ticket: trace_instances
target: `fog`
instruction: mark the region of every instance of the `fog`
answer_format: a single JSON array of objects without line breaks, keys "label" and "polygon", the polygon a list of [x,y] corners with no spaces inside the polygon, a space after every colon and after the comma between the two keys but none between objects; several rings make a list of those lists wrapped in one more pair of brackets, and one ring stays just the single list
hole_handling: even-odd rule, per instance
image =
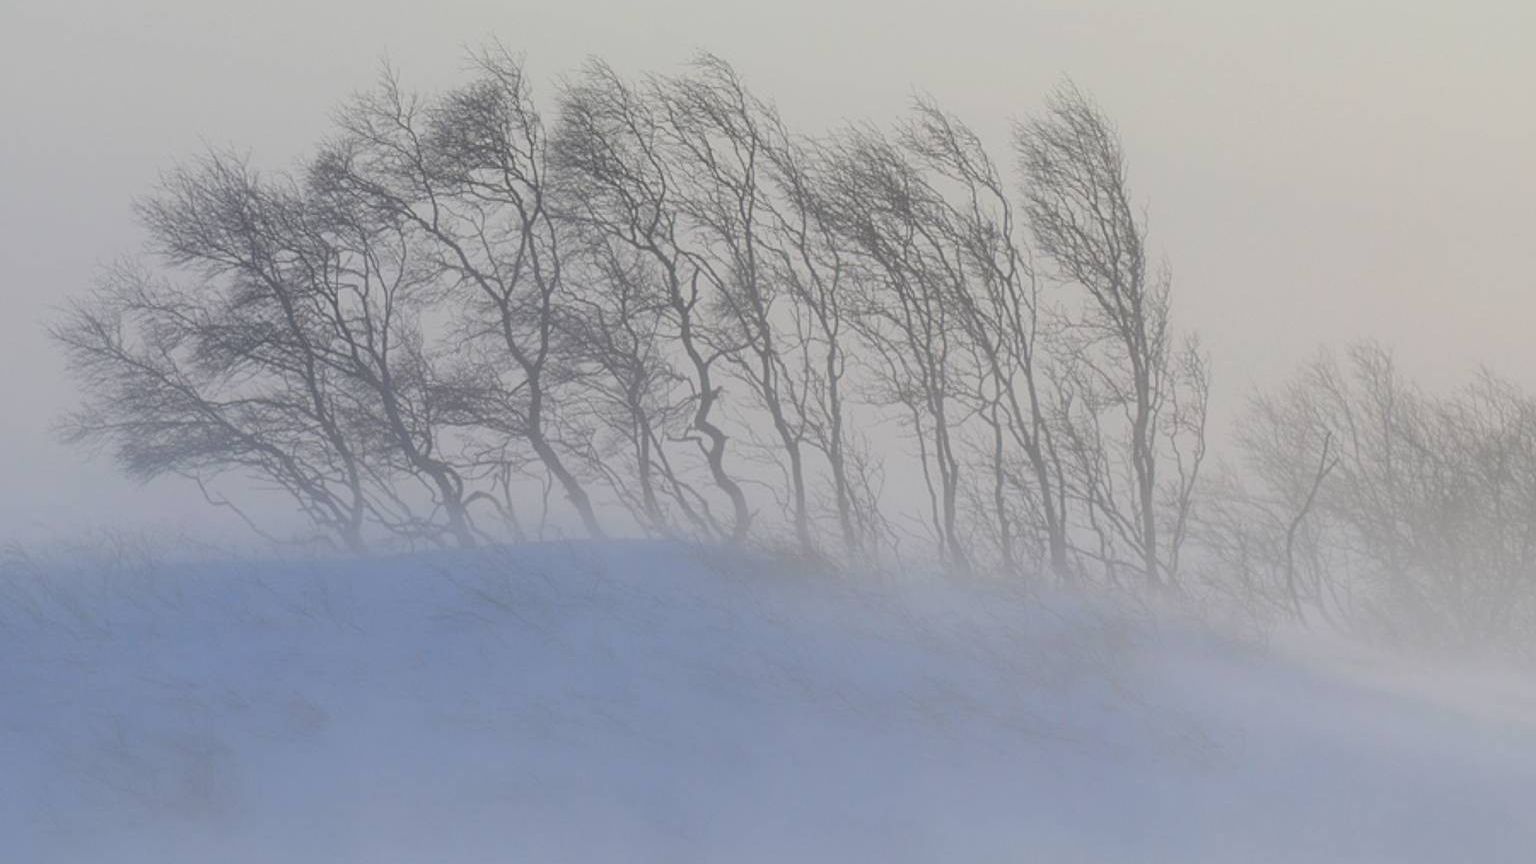
[{"label": "fog", "polygon": [[0,7],[0,89],[7,114],[0,149],[0,254],[6,312],[0,319],[0,489],[0,538],[55,537],[59,525],[153,524],[225,531],[228,520],[207,514],[195,491],[167,480],[141,488],[121,480],[109,461],[55,444],[49,425],[76,397],[40,325],[64,299],[87,290],[102,268],[141,249],[129,202],[151,190],[159,172],[209,146],[232,146],[264,166],[281,167],[311,148],[344,95],[370,85],[385,55],[415,87],[445,86],[462,76],[464,49],[494,36],[524,55],[541,94],[591,54],[627,73],[676,70],[697,48],[717,52],[800,128],[824,129],[853,118],[884,122],[901,113],[913,91],[928,92],[1001,147],[1011,118],[1028,113],[1065,74],[1097,98],[1124,136],[1136,193],[1149,208],[1150,244],[1172,263],[1180,326],[1199,331],[1214,358],[1217,435],[1254,382],[1274,381],[1320,345],[1371,336],[1391,346],[1415,375],[1455,382],[1482,363],[1527,383],[1536,382],[1536,349],[1529,338],[1536,254],[1527,234],[1536,220],[1536,114],[1536,62],[1526,48],[1536,15],[1528,2],[1226,4],[959,2],[939,9],[916,3],[438,3],[358,3],[42,2],[11,0]]},{"label": "fog", "polygon": [[0,676],[0,858],[34,861],[710,860],[1522,861],[1536,845],[1527,803],[1536,787],[1536,243],[1536,6],[1526,2],[949,2],[296,2],[0,2]]}]

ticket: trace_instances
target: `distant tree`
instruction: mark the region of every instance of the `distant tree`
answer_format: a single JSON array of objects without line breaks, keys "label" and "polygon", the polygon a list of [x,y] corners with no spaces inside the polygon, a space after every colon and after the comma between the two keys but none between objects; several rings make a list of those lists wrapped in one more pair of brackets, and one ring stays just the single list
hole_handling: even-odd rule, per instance
[{"label": "distant tree", "polygon": [[1323,354],[1283,388],[1258,395],[1240,424],[1239,439],[1253,486],[1246,491],[1252,507],[1269,514],[1271,584],[1256,586],[1284,599],[1298,615],[1305,609],[1382,628],[1408,639],[1462,644],[1528,638],[1536,618],[1536,399],[1489,373],[1447,395],[1429,394],[1405,377],[1385,348],[1363,343],[1352,347],[1342,360]]}]

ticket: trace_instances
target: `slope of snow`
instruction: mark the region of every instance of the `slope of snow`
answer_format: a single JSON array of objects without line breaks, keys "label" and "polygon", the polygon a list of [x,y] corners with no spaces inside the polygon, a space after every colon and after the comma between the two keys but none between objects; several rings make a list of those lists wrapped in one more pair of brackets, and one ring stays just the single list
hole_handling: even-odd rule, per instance
[{"label": "slope of snow", "polygon": [[24,862],[1026,862],[1511,862],[1536,860],[1536,685],[1451,669],[1402,671],[1363,651],[1262,647],[1066,600],[1028,600],[1005,588],[910,578],[842,579],[667,544],[613,542],[344,562],[0,569],[0,860]]}]

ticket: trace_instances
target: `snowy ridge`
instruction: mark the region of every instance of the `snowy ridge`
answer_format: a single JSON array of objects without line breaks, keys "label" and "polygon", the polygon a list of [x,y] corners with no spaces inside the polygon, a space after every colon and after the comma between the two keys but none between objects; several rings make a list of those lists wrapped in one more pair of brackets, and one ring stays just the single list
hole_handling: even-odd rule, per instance
[{"label": "snowy ridge", "polygon": [[992,862],[1529,861],[1536,852],[1536,686],[1515,679],[1441,681],[1456,669],[1401,670],[1360,649],[1256,645],[1061,598],[1034,600],[1004,585],[963,585],[920,577],[849,579],[660,542],[538,546],[384,559],[78,568],[12,566],[0,572],[0,825],[11,860],[23,862]]}]

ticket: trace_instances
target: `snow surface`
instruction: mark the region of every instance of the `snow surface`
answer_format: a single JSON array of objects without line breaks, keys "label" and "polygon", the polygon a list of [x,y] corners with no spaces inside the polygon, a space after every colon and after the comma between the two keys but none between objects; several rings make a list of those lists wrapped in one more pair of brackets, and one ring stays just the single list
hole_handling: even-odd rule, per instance
[{"label": "snow surface", "polygon": [[1071,599],[1029,599],[1003,585],[964,585],[916,576],[849,579],[656,542],[548,546],[360,561],[0,568],[0,860],[20,862],[732,862],[1527,862],[1536,860],[1536,684],[1469,668],[1406,668],[1356,647],[1249,643],[1169,619],[1119,613]]}]

